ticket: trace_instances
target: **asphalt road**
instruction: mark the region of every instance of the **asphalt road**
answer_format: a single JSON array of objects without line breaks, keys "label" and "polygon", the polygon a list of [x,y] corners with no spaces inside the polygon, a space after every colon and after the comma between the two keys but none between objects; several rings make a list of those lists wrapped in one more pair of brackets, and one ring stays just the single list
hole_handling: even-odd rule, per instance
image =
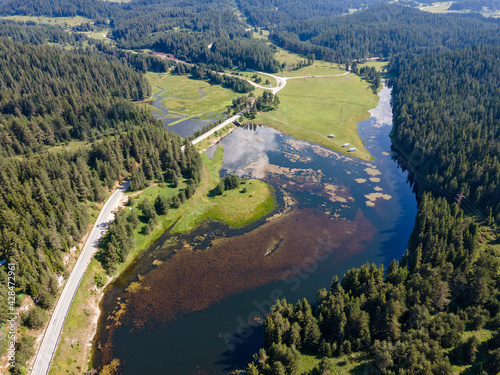
[{"label": "asphalt road", "polygon": [[97,249],[99,241],[102,236],[101,232],[106,229],[101,224],[109,225],[114,218],[113,211],[117,209],[125,191],[131,183],[128,181],[119,188],[110,196],[101,210],[95,224],[90,233],[70,276],[67,281],[57,303],[45,332],[33,366],[31,372],[32,375],[46,375],[49,371],[50,366],[52,359],[57,347],[58,341],[73,299],[83,276],[89,264]]},{"label": "asphalt road", "polygon": [[224,121],[224,122],[210,130],[203,134],[198,137],[191,142],[193,145],[201,141],[227,125],[233,122],[238,119],[241,115],[242,114],[241,112],[239,113]]}]

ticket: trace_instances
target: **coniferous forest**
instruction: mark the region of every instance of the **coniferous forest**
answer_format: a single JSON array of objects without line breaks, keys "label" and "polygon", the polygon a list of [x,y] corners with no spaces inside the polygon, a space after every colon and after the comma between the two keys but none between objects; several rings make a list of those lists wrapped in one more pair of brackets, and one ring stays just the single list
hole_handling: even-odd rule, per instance
[{"label": "coniferous forest", "polygon": [[[147,57],[141,59],[100,46],[68,51],[55,47],[40,45],[63,32],[55,28],[43,28],[6,22],[3,30],[15,40],[0,38],[0,140],[0,217],[0,260],[18,264],[19,273],[16,278],[16,294],[29,294],[42,310],[36,310],[25,319],[26,326],[37,328],[47,317],[43,310],[52,308],[59,289],[59,278],[68,276],[64,259],[72,247],[78,244],[90,228],[90,206],[104,201],[115,184],[132,176],[132,184],[148,184],[151,180],[164,181],[186,177],[195,186],[199,179],[201,158],[190,146],[181,154],[180,148],[184,140],[166,130],[161,122],[152,119],[150,113],[139,109],[133,102],[150,96],[150,86],[139,71],[149,69],[164,69],[164,63],[157,58]],[[101,255],[109,268],[121,261],[104,248]],[[0,299],[0,318],[6,322],[9,309],[6,299]],[[0,292],[7,293],[7,268],[1,267],[1,279]],[[62,38],[66,42],[79,40]],[[32,345],[23,341],[26,348]]]},{"label": "coniferous forest", "polygon": [[[394,126],[392,133],[393,144],[402,154],[421,195],[416,223],[402,260],[395,260],[386,268],[370,264],[348,271],[341,280],[335,276],[329,289],[319,290],[315,301],[302,300],[294,306],[283,300],[276,303],[266,323],[264,346],[247,368],[246,374],[297,374],[300,353],[315,354],[323,359],[310,374],[336,373],[333,359],[360,351],[366,354],[363,372],[377,374],[453,374],[452,365],[470,365],[473,374],[496,374],[500,372],[500,348],[499,343],[500,311],[498,267],[498,252],[484,240],[482,225],[496,226],[500,220],[500,132],[498,55],[499,22],[471,16],[436,16],[397,6],[382,6],[345,18],[319,19],[287,24],[270,36],[278,45],[305,54],[311,53],[339,62],[378,56],[388,57],[393,95]],[[496,332],[491,339],[481,345],[474,332],[485,328]],[[461,192],[467,197],[459,210],[454,198]]]},{"label": "coniferous forest", "polygon": [[[126,4],[91,0],[6,0],[0,3],[0,15],[79,16],[90,18],[96,27],[109,26],[113,47],[62,27],[1,20],[0,28],[0,261],[18,263],[17,292],[30,295],[38,307],[23,320],[26,327],[41,327],[58,294],[58,278],[68,276],[65,257],[90,229],[91,206],[98,207],[118,183],[131,178],[131,190],[141,190],[153,181],[177,183],[183,177],[188,185],[172,203],[159,198],[140,203],[147,221],[153,226],[156,218],[192,195],[201,177],[201,157],[188,143],[171,133],[133,102],[150,97],[151,89],[143,74],[149,71],[166,72],[171,63],[147,54],[129,52],[145,48],[174,55],[196,66],[174,64],[179,75],[187,70],[195,77],[247,94],[253,88],[245,81],[213,72],[236,66],[276,73],[283,66],[273,57],[277,46],[309,58],[354,65],[375,56],[388,60],[388,84],[392,86],[393,121],[392,142],[418,191],[419,204],[416,222],[403,257],[384,267],[368,264],[334,277],[330,287],[319,290],[314,301],[300,300],[297,304],[277,300],[266,322],[263,346],[245,372],[249,375],[297,374],[300,354],[315,354],[322,360],[309,374],[334,374],[334,359],[362,353],[367,374],[454,374],[452,366],[471,365],[471,374],[500,374],[500,297],[499,254],[487,235],[498,231],[500,214],[500,21],[473,13],[444,15],[420,12],[410,0],[405,7],[381,0],[323,1],[300,2],[289,0],[134,0]],[[121,211],[108,231],[97,256],[107,271],[112,273],[134,245],[132,233],[139,218]],[[460,0],[453,3],[451,10],[498,9],[497,2],[489,0]],[[251,26],[268,28],[270,43],[254,38],[234,11],[238,10]],[[266,94],[256,99],[260,109],[279,107],[279,98]],[[0,294],[7,295],[7,267],[0,266]],[[232,109],[237,111],[251,104],[253,95],[234,100]],[[9,305],[0,298],[0,318],[6,321]],[[359,74],[378,83],[374,70],[366,69]],[[492,337],[480,343],[475,333],[493,331]],[[454,199],[460,192],[466,196],[459,208]],[[19,347],[33,347],[25,337]]]}]

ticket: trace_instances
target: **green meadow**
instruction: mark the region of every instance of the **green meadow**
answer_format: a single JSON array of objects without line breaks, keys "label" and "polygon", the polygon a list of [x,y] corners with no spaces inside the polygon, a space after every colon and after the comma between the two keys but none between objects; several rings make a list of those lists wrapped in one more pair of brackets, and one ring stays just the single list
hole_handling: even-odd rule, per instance
[{"label": "green meadow", "polygon": [[191,79],[187,77],[168,73],[154,73],[148,72],[146,76],[152,87],[154,93],[162,92],[158,95],[163,98],[162,103],[169,111],[173,115],[187,116],[189,118],[197,118],[210,119],[215,117],[227,110],[227,106],[231,105],[233,99],[243,95],[217,85],[212,85],[205,81]]},{"label": "green meadow", "polygon": [[[352,155],[365,160],[369,160],[370,156],[357,132],[357,123],[368,118],[370,109],[375,108],[378,102],[378,96],[370,89],[369,84],[353,73],[345,76],[322,78],[301,78],[288,80],[285,88],[278,93],[280,104],[277,111],[259,113],[252,122],[269,125],[286,134],[305,140],[342,152],[348,151],[342,145],[347,142],[357,149]],[[316,70],[323,72],[327,68],[320,66]],[[309,72],[314,71],[314,67],[303,69]],[[329,138],[329,134],[334,134],[336,138]]]}]

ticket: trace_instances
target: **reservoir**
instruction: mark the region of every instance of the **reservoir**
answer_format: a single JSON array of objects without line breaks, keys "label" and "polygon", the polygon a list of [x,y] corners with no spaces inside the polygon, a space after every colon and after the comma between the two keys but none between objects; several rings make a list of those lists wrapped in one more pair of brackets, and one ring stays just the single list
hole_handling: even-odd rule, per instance
[{"label": "reservoir", "polygon": [[[370,262],[389,264],[392,259],[400,259],[406,248],[416,215],[416,198],[391,149],[389,134],[392,128],[391,90],[385,86],[379,93],[380,101],[369,119],[358,124],[358,131],[374,160],[367,162],[283,134],[269,127],[253,125],[238,128],[218,143],[224,147],[224,160],[221,173],[262,179],[273,185],[278,203],[277,211],[245,228],[235,229],[216,223],[205,223],[191,232],[182,234],[166,234],[140,256],[106,291],[101,306],[102,311],[94,344],[94,369],[113,363],[121,374],[160,374],[164,375],[225,374],[244,368],[262,344],[265,316],[277,298],[293,303],[305,297],[313,301],[319,288],[328,288],[334,275],[341,277],[346,270]],[[207,151],[209,158],[215,152],[215,146]]]}]

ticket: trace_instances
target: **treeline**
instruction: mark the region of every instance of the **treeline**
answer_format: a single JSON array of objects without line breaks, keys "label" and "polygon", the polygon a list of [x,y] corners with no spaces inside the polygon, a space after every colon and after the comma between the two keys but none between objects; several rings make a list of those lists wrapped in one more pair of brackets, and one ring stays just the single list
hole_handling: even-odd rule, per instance
[{"label": "treeline", "polygon": [[11,15],[34,15],[52,17],[69,17],[80,16],[92,19],[102,18],[106,18],[110,16],[114,8],[118,8],[118,5],[97,0],[10,0],[4,1],[0,4],[0,14],[8,16]]},{"label": "treeline", "polygon": [[451,206],[443,199],[425,194],[420,202],[416,225],[408,249],[401,262],[393,261],[384,276],[384,268],[368,264],[347,272],[340,283],[335,276],[329,289],[319,290],[315,301],[311,306],[305,299],[294,306],[284,301],[276,302],[267,320],[264,337],[264,346],[247,369],[246,375],[269,374],[297,374],[299,352],[318,355],[324,359],[310,374],[334,374],[335,366],[330,359],[360,351],[369,353],[369,361],[365,368],[369,374],[417,373],[422,374],[453,374],[451,365],[473,365],[472,373],[497,374],[500,370],[498,334],[480,348],[479,341],[472,331],[484,328],[496,329],[500,328],[500,304],[496,287],[500,280],[497,272],[498,254],[491,248],[479,247],[480,230],[474,220],[463,218],[463,213],[455,204]]},{"label": "treeline", "polygon": [[247,93],[254,90],[254,86],[252,85],[246,80],[228,75],[224,74],[223,68],[216,66],[216,71],[211,70],[208,66],[202,63],[198,65],[192,65],[181,63],[176,63],[173,72],[176,74],[183,75],[190,74],[192,79],[201,80],[208,80],[211,85],[221,85],[225,88],[241,93]]},{"label": "treeline", "polygon": [[463,206],[472,214],[478,214],[481,220],[492,212],[493,220],[500,221],[500,59],[500,47],[477,47],[466,50],[430,52],[418,55],[404,54],[393,59],[390,64],[390,70],[395,76],[393,87],[393,101],[394,125],[392,133],[393,143],[410,161],[420,189],[431,191],[438,195],[442,194],[452,199],[458,194],[463,192],[470,204]]},{"label": "treeline", "polygon": [[[301,301],[294,306],[284,301],[277,301],[266,323],[263,347],[246,370],[246,374],[297,374],[301,352],[322,357],[320,362],[309,374],[334,374],[338,369],[332,358],[343,356],[355,361],[354,351],[366,356],[364,371],[371,374],[453,374],[452,365],[465,366],[473,374],[498,374],[500,370],[500,316],[498,240],[494,233],[500,218],[500,160],[499,62],[498,36],[498,21],[480,20],[472,17],[434,16],[395,6],[384,6],[358,15],[360,20],[373,18],[374,45],[370,48],[370,37],[364,28],[370,25],[354,24],[337,32],[312,21],[301,31],[293,34],[300,45],[311,46],[316,36],[337,40],[337,46],[346,50],[338,56],[347,60],[379,53],[390,57],[389,69],[392,77],[394,126],[391,136],[396,147],[402,152],[418,185],[420,200],[416,222],[405,253],[400,262],[394,260],[385,272],[383,266],[367,265],[348,271],[340,281],[335,277],[329,289],[319,290],[315,302]],[[392,36],[381,37],[381,42],[393,47],[386,50],[377,45],[377,32],[384,29]],[[415,15],[414,21],[402,17],[393,23],[388,14]],[[353,15],[340,21],[326,20],[324,25],[343,23],[357,18]],[[453,201],[461,191],[464,195],[460,207]],[[493,331],[492,338],[482,341]],[[329,49],[335,46],[319,44]],[[299,32],[316,33],[308,36]],[[367,78],[372,70],[366,70]]]},{"label": "treeline", "polygon": [[34,46],[12,42],[6,39],[0,39],[0,121],[3,125],[0,131],[0,155],[4,157],[40,151],[44,147],[74,139],[81,140],[88,139],[132,126],[138,121],[138,113],[130,108],[129,99],[140,100],[150,95],[150,87],[144,77],[124,65],[70,51],[44,46]]},{"label": "treeline", "polygon": [[500,5],[498,1],[492,0],[458,0],[460,1],[455,1],[450,5],[449,10],[460,11],[469,10],[477,12],[482,12],[484,7],[485,7],[493,11],[500,9]]},{"label": "treeline", "polygon": [[364,11],[360,11],[348,16],[331,18],[319,18],[288,24],[278,28],[270,35],[270,39],[279,46],[303,55],[314,54],[317,59],[342,63],[373,57],[389,57],[407,51],[417,52],[432,47],[444,47],[455,49],[477,45],[494,45],[500,43],[500,25],[498,21],[484,18],[478,15],[443,15],[427,13],[405,6],[392,4],[378,6]]},{"label": "treeline", "polygon": [[150,54],[138,53],[134,53],[125,50],[114,48],[114,46],[101,42],[91,42],[90,44],[95,47],[95,50],[87,48],[83,51],[92,55],[95,55],[97,50],[106,56],[99,56],[99,58],[105,58],[112,62],[119,62],[130,67],[138,72],[145,74],[148,71],[160,73],[167,72],[172,62]]},{"label": "treeline", "polygon": [[41,44],[52,43],[76,45],[88,39],[86,35],[79,33],[69,33],[60,27],[44,25],[42,26],[35,22],[30,22],[22,23],[3,19],[4,20],[0,20],[0,38],[9,38],[13,41],[37,45]]},{"label": "treeline", "polygon": [[348,14],[350,9],[361,9],[389,2],[385,0],[359,0],[337,1],[314,0],[305,2],[294,0],[238,0],[237,5],[249,22],[253,25],[259,27],[273,28],[275,26],[289,23],[295,21],[315,18],[327,16],[331,17]]},{"label": "treeline", "polygon": [[209,66],[217,65],[223,68],[232,68],[235,66],[242,68],[249,68],[261,71],[277,72],[280,66],[278,61],[274,59],[274,54],[272,50],[264,41],[245,38],[213,38],[198,34],[172,32],[158,37],[148,45],[156,51],[173,54],[179,59],[196,64],[203,63]]},{"label": "treeline", "polygon": [[231,89],[239,93],[248,93],[254,90],[255,87],[245,80],[240,78],[227,75],[223,74],[219,74],[216,72],[208,71],[206,76],[211,84],[219,84],[226,88]]},{"label": "treeline", "polygon": [[[157,215],[166,215],[170,208],[177,208],[193,195],[201,178],[202,164],[199,154],[190,143],[186,143],[184,153],[181,149],[182,139],[162,129],[156,128],[153,134],[146,134],[137,129],[130,134],[122,135],[115,145],[113,140],[108,147],[119,150],[117,156],[112,159],[120,163],[134,164],[132,160],[126,160],[125,155],[135,155],[139,152],[145,153],[139,156],[140,167],[131,167],[128,171],[132,176],[130,186],[130,191],[141,190],[149,186],[152,181],[156,181],[161,184],[168,182],[177,187],[181,180],[186,180],[187,186],[178,193],[172,200],[168,200],[159,195],[153,204],[146,199],[139,205],[142,213],[139,217],[135,210],[130,211],[126,210],[119,213],[100,245],[99,253],[97,257],[108,273],[114,272],[118,264],[124,262],[130,250],[134,244],[134,230],[140,222],[147,224],[142,228],[143,234],[149,234],[157,224]],[[133,198],[129,198],[131,204]]]},{"label": "treeline", "polygon": [[375,67],[371,66],[373,67],[364,66],[359,69],[358,70],[357,62],[353,62],[352,67],[352,72],[358,74],[365,79],[371,83],[371,88],[376,95],[377,91],[377,90],[380,86],[382,81],[381,78],[380,72],[377,71]]},{"label": "treeline", "polygon": [[240,180],[238,176],[236,175],[230,175],[220,179],[218,184],[216,188],[215,189],[215,194],[219,195],[223,195],[224,191],[232,190],[237,189],[240,185]]}]

